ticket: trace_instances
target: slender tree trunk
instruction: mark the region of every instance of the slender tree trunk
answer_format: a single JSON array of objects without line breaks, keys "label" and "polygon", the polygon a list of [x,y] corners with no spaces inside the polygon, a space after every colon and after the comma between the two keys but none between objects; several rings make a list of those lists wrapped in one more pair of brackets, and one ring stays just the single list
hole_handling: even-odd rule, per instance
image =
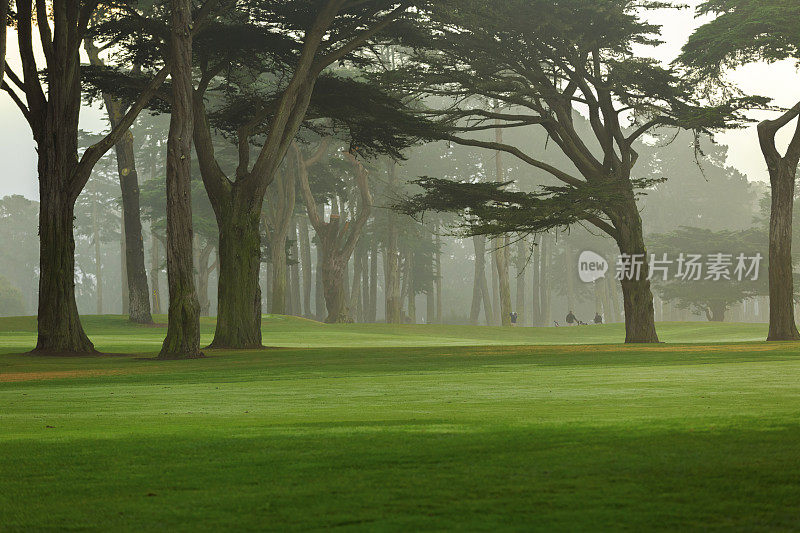
[{"label": "slender tree trunk", "polygon": [[567,281],[567,294],[568,308],[573,311],[576,303],[575,290],[575,274],[572,249],[568,238],[564,238],[565,256],[565,270]]},{"label": "slender tree trunk", "polygon": [[291,266],[291,291],[293,305],[292,308],[292,314],[296,316],[303,316],[302,302],[301,297],[300,274],[300,252],[298,243],[297,220],[293,215],[290,227],[291,246],[293,262]]},{"label": "slender tree trunk", "polygon": [[516,280],[516,310],[521,324],[526,323],[526,269],[529,251],[527,245],[526,240],[521,238],[517,243]]},{"label": "slender tree trunk", "polygon": [[[393,211],[389,210],[388,214],[388,241],[384,258],[386,262],[385,277],[386,323],[397,324],[402,323],[402,308],[400,278],[400,266],[398,217]],[[397,188],[396,164],[392,160],[389,164],[389,193],[393,195]]]},{"label": "slender tree trunk", "polygon": [[[93,209],[93,235],[95,256],[96,278],[97,315],[103,315],[103,284],[100,235],[96,199]],[[4,0],[0,0],[1,4]]]},{"label": "slender tree trunk", "polygon": [[509,276],[509,237],[506,236],[497,240],[496,244],[500,247],[495,251],[500,305],[500,325],[507,327],[511,327],[511,300]]},{"label": "slender tree trunk", "polygon": [[357,321],[360,319],[363,321],[362,299],[363,285],[362,281],[364,269],[363,266],[363,250],[357,249],[353,258],[353,275],[352,282],[350,286],[350,310],[353,319]]},{"label": "slender tree trunk", "polygon": [[493,312],[491,325],[501,326],[501,308],[499,300],[500,290],[498,263],[498,251],[497,239],[492,238],[489,242],[490,250],[489,254],[491,262],[490,271],[492,308]]},{"label": "slender tree trunk", "polygon": [[408,301],[408,317],[411,324],[417,324],[416,309],[416,295],[414,275],[414,265],[415,255],[413,251],[408,251],[406,258],[406,280],[408,287],[407,291]]},{"label": "slender tree trunk", "polygon": [[541,314],[541,287],[540,278],[541,274],[540,270],[541,262],[541,245],[540,247],[541,238],[535,235],[533,243],[533,254],[532,258],[533,262],[532,295],[531,326],[542,325]]},{"label": "slender tree trunk", "polygon": [[441,247],[442,249],[441,238],[438,231],[439,227],[437,224],[437,232],[435,238],[435,269],[434,274],[435,278],[436,314],[434,322],[438,324],[443,324],[443,277],[441,256],[442,256]]},{"label": "slender tree trunk", "polygon": [[126,257],[127,253],[126,249],[125,234],[125,220],[124,209],[121,217],[120,238],[120,285],[119,285],[121,293],[121,314],[129,316],[130,310],[130,304],[129,289],[126,280],[128,279],[128,275]]},{"label": "slender tree trunk", "polygon": [[[128,303],[122,314],[127,314],[132,322],[146,324],[152,323],[147,276],[145,262],[143,237],[140,210],[140,193],[135,158],[133,135],[129,129],[115,145],[115,151],[122,198],[124,254],[123,256],[125,277],[123,281],[123,301]],[[125,105],[104,92],[103,97],[106,109],[112,128],[117,127],[122,121],[126,111]],[[87,39],[85,47],[92,65],[103,65],[98,49]]]},{"label": "slender tree trunk", "polygon": [[209,279],[212,271],[212,267],[209,263],[213,247],[207,244],[202,250],[199,256],[198,273],[198,294],[201,316],[210,316],[210,301],[208,292],[209,288]]},{"label": "slender tree trunk", "polygon": [[551,257],[550,244],[552,239],[549,234],[543,234],[542,239],[540,265],[540,288],[541,292],[540,296],[541,308],[541,326],[551,326],[553,321],[551,309],[549,280],[551,261]]},{"label": "slender tree trunk", "polygon": [[369,306],[368,322],[373,323],[377,322],[377,308],[378,286],[378,247],[377,240],[374,240],[371,251],[370,264]]},{"label": "slender tree trunk", "polygon": [[313,316],[311,311],[312,275],[312,265],[308,221],[307,217],[301,216],[299,220],[299,237],[301,253],[300,256],[302,268],[303,308],[303,316],[310,318]]},{"label": "slender tree trunk", "polygon": [[[232,201],[224,203],[217,215],[217,222],[219,230],[219,272],[217,326],[211,348],[240,349],[257,349],[262,347],[261,324],[261,290],[259,281],[261,262],[261,238],[259,228],[261,204],[243,189],[234,188],[231,193]],[[271,243],[271,247],[286,250],[281,242]],[[272,304],[280,300],[273,287]],[[280,270],[280,266],[273,264],[274,271]],[[285,270],[285,256],[282,265]]]},{"label": "slender tree trunk", "polygon": [[324,261],[324,255],[322,250],[320,237],[317,235],[316,254],[316,263],[315,296],[315,300],[316,320],[323,321],[327,315],[327,310],[325,300],[323,279]]},{"label": "slender tree trunk", "polygon": [[426,315],[424,323],[431,324],[435,322],[436,305],[435,298],[435,291],[433,287],[426,293]]},{"label": "slender tree trunk", "polygon": [[159,358],[194,358],[203,356],[200,350],[199,306],[195,290],[193,275],[192,241],[193,237],[190,175],[193,113],[192,108],[192,71],[191,4],[189,0],[172,0],[171,41],[170,57],[172,82],[171,118],[168,142],[167,167],[167,272],[170,297],[167,334]]},{"label": "slender tree trunk", "polygon": [[473,291],[470,318],[471,325],[478,325],[483,298],[482,283],[485,282],[485,242],[483,236],[472,236],[475,258],[474,264]]},{"label": "slender tree trunk", "polygon": [[154,313],[158,314],[162,313],[161,305],[160,288],[159,280],[161,267],[160,258],[159,241],[154,231],[151,234],[151,270],[150,277],[152,281],[152,309]]}]

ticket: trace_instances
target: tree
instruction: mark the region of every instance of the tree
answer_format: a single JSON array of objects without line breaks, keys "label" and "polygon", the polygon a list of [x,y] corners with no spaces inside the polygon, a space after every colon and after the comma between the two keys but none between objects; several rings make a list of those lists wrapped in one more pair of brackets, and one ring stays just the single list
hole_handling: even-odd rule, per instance
[{"label": "tree", "polygon": [[[506,190],[502,184],[444,183],[448,180],[424,179],[418,183],[428,192],[402,207],[409,214],[426,209],[468,212],[471,223],[466,233],[500,235],[511,232],[534,233],[585,222],[596,226],[615,240],[622,254],[646,255],[642,224],[636,200],[636,189],[652,184],[631,175],[638,156],[633,143],[659,125],[705,132],[733,125],[744,120],[739,110],[755,104],[751,98],[732,98],[715,107],[702,106],[677,72],[633,51],[657,42],[659,28],[641,20],[642,9],[666,7],[666,2],[604,0],[590,3],[573,0],[506,0],[491,4],[472,0],[437,2],[427,33],[405,37],[415,48],[412,67],[400,70],[389,79],[421,94],[451,97],[450,105],[433,107],[427,112],[449,122],[454,128],[443,138],[460,144],[507,152],[560,181],[563,185],[546,189],[545,197]],[[658,342],[649,280],[641,277],[625,280],[622,285],[625,306],[626,342]],[[542,128],[570,163],[560,167],[511,143],[481,138],[481,131],[530,127]],[[582,134],[576,127],[579,109],[588,116],[590,134]],[[500,109],[488,105],[499,101]]]},{"label": "tree", "polygon": [[[32,0],[16,0],[14,19],[16,25],[22,74],[18,74],[6,66],[7,83],[1,85],[28,122],[37,145],[40,205],[40,262],[38,336],[35,352],[61,354],[90,353],[96,350],[84,332],[78,315],[74,289],[74,243],[73,232],[74,204],[96,163],[123,135],[166,77],[169,69],[163,68],[144,85],[131,107],[116,127],[100,141],[78,155],[78,125],[81,103],[81,69],[79,51],[90,20],[100,2],[57,1],[50,4],[38,2],[34,13]],[[33,47],[34,24],[38,31],[46,66],[45,91]]]},{"label": "tree", "polygon": [[6,278],[0,276],[0,316],[22,316],[25,312],[25,308],[22,297],[22,293],[15,287],[10,284]]},{"label": "tree", "polygon": [[763,277],[758,276],[758,272],[738,279],[735,270],[739,254],[743,254],[747,257],[764,256],[764,233],[760,228],[737,231],[715,231],[691,227],[683,227],[668,233],[649,236],[651,253],[657,258],[667,256],[668,260],[678,258],[682,254],[697,254],[707,258],[722,254],[730,256],[729,279],[709,277],[707,272],[702,273],[698,279],[683,279],[677,276],[678,272],[672,264],[665,281],[663,274],[656,274],[654,284],[664,301],[677,301],[677,308],[689,308],[706,316],[709,321],[720,322],[724,320],[726,312],[735,304],[764,293],[766,288]]},{"label": "tree", "polygon": [[191,198],[191,155],[193,120],[192,43],[192,31],[193,25],[190,0],[171,0],[170,59],[172,84],[171,115],[167,149],[167,268],[169,292],[168,329],[159,357],[165,359],[202,357],[200,346],[199,304],[196,293],[193,272],[193,236]]},{"label": "tree", "polygon": [[306,206],[309,219],[316,232],[322,254],[322,278],[327,312],[326,323],[343,323],[352,322],[347,306],[347,295],[344,289],[344,281],[347,274],[347,266],[363,229],[370,215],[372,204],[372,197],[369,189],[367,169],[349,152],[345,152],[344,156],[351,161],[355,169],[355,179],[360,196],[360,200],[355,221],[346,221],[347,212],[343,209],[338,212],[332,212],[329,221],[325,222],[318,209],[309,184],[308,172],[309,160],[304,157],[302,151],[296,144],[292,144],[299,172],[300,190]]},{"label": "tree", "polygon": [[[684,47],[680,60],[692,68],[697,78],[722,88],[727,92],[731,90],[725,79],[726,70],[755,61],[772,62],[787,58],[800,59],[800,4],[791,0],[714,0],[703,2],[698,9],[698,14],[716,16],[713,20],[697,29]],[[800,121],[796,125],[793,135],[785,152],[781,154],[776,145],[776,134],[800,116],[800,101],[776,118],[762,121],[757,127],[760,147],[768,168],[772,193],[771,202],[769,240],[769,284],[770,312],[768,340],[798,340],[800,336],[795,322],[793,300],[794,289],[792,274],[792,217],[796,175],[800,156]]]},{"label": "tree", "polygon": [[[149,292],[144,253],[144,244],[140,212],[140,194],[134,147],[133,133],[129,129],[114,146],[116,156],[120,188],[122,193],[122,209],[124,233],[123,237],[127,278],[126,281],[129,298],[128,315],[132,322],[149,325],[152,321],[149,297]],[[110,93],[103,93],[103,100],[112,129],[121,123],[129,106],[129,102],[114,98]],[[85,47],[91,64],[97,66],[105,66],[100,56],[101,50],[88,37],[85,41]]]}]

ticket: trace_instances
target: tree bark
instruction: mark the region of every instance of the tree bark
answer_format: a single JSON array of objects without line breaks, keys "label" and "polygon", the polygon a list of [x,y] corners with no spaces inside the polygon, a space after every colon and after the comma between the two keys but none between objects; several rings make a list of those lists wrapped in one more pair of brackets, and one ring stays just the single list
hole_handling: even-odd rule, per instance
[{"label": "tree bark", "polygon": [[[385,271],[385,306],[386,322],[392,324],[400,324],[402,320],[402,301],[400,279],[400,264],[398,215],[390,209],[387,214],[388,222],[388,240],[384,256],[386,264]],[[388,171],[389,178],[388,183],[390,196],[396,193],[398,187],[395,161],[390,161]]]},{"label": "tree bark", "polygon": [[[261,238],[259,227],[261,207],[260,202],[235,185],[231,193],[232,200],[220,205],[216,215],[219,232],[219,274],[217,322],[214,339],[209,348],[232,349],[262,349],[261,320],[261,290],[259,281],[261,262]],[[272,305],[279,300],[273,286]],[[273,275],[279,268],[273,263]],[[284,279],[286,260],[283,256]],[[285,250],[285,246],[281,243],[280,249]]]},{"label": "tree bark", "polygon": [[509,274],[509,238],[507,235],[495,242],[500,246],[495,252],[496,256],[496,265],[497,269],[500,307],[500,325],[506,327],[511,327],[511,311],[512,313]]},{"label": "tree bark", "polygon": [[631,276],[626,276],[621,282],[624,306],[626,333],[626,343],[659,343],[655,325],[653,299],[650,282],[648,278],[649,263],[643,237],[642,224],[632,189],[624,191],[624,197],[619,207],[609,214],[617,232],[615,240],[622,254],[641,257],[642,263],[641,270]]},{"label": "tree bark", "polygon": [[312,265],[308,221],[307,217],[301,215],[299,222],[300,257],[302,269],[303,308],[303,317],[312,318],[311,296],[312,290]]},{"label": "tree bark", "polygon": [[761,149],[769,171],[771,191],[771,205],[769,235],[769,328],[767,340],[771,341],[794,340],[800,339],[794,316],[794,296],[792,258],[792,224],[796,174],[800,155],[800,120],[784,157],[776,149],[775,138],[778,131],[800,115],[800,102],[777,119],[764,121],[757,126]]},{"label": "tree bark", "polygon": [[167,159],[167,272],[169,291],[168,329],[159,358],[166,359],[179,359],[203,357],[200,348],[199,305],[195,290],[193,273],[192,240],[193,236],[190,174],[193,115],[192,108],[192,37],[191,2],[187,0],[172,0],[170,58],[172,81],[172,100]]},{"label": "tree bark", "polygon": [[159,240],[154,231],[151,231],[151,265],[150,278],[152,282],[152,309],[155,314],[161,314],[162,312],[161,306],[160,287],[159,279],[161,268],[160,259]]},{"label": "tree bark", "polygon": [[[132,133],[129,129],[114,146],[122,197],[124,266],[125,277],[123,291],[123,314],[128,314],[131,321],[135,323],[146,324],[152,323],[148,283],[145,264],[144,247],[140,209],[140,194]],[[103,99],[112,128],[118,127],[124,118],[128,106],[104,92]],[[103,65],[98,49],[87,39],[84,45],[92,65]]]}]

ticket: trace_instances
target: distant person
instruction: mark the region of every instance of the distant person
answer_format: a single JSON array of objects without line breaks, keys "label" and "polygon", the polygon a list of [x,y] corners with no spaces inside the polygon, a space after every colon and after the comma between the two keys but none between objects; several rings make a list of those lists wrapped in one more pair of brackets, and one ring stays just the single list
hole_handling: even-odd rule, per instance
[{"label": "distant person", "polygon": [[594,320],[595,325],[599,325],[603,324],[603,318],[600,313],[596,313]]},{"label": "distant person", "polygon": [[516,326],[518,317],[518,314],[515,312],[511,312],[513,313],[510,313],[511,322],[512,326]]},{"label": "distant person", "polygon": [[565,319],[567,324],[571,326],[576,324],[577,323],[577,319],[573,312],[573,311],[570,310]]}]

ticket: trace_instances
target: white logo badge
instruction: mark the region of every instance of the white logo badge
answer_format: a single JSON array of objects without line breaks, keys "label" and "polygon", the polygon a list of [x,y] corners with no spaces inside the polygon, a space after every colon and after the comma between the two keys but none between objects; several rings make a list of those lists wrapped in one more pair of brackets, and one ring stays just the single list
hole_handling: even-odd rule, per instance
[{"label": "white logo badge", "polygon": [[590,283],[604,277],[608,269],[608,263],[603,257],[596,253],[591,251],[584,251],[579,255],[578,270],[580,280],[586,283]]}]

